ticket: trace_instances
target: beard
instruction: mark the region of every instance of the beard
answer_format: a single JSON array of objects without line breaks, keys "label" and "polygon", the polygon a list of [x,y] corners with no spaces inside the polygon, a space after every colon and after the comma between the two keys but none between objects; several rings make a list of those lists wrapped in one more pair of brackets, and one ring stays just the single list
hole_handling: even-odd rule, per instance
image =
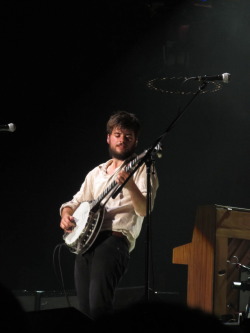
[{"label": "beard", "polygon": [[122,153],[118,153],[109,146],[109,154],[111,158],[113,158],[123,161],[130,157],[131,156],[135,153],[136,145],[135,143],[130,149]]}]

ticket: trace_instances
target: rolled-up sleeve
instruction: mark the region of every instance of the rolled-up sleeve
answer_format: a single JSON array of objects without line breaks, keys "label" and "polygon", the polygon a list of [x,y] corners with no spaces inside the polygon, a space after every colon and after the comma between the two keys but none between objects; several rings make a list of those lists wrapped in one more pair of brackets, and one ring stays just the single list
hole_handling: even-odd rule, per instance
[{"label": "rolled-up sleeve", "polygon": [[73,197],[71,200],[66,202],[61,205],[59,211],[60,215],[61,215],[63,208],[68,207],[72,208],[73,212],[78,208],[82,201],[89,201],[94,200],[93,196],[90,190],[91,186],[89,185],[92,183],[93,179],[93,172],[89,172],[86,177],[79,190]]}]

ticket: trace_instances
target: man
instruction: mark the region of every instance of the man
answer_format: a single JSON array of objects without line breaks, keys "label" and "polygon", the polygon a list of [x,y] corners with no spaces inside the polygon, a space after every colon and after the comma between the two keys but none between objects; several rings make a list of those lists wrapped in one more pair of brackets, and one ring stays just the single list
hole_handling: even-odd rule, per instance
[{"label": "man", "polygon": [[[124,184],[132,170],[128,168],[129,162],[134,161],[137,155],[135,154],[140,128],[139,121],[134,114],[123,111],[118,111],[111,116],[107,123],[107,142],[111,159],[99,165],[89,172],[79,190],[73,197],[71,201],[64,203],[60,208],[61,221],[59,226],[66,232],[66,237],[75,230],[76,221],[73,215],[79,208],[81,204],[95,201],[98,197],[102,197],[105,192],[113,182],[117,186],[123,186],[116,196],[112,197],[112,192],[107,196],[103,197],[102,204],[104,208],[102,222],[98,234],[89,248],[76,254],[74,274],[75,284],[79,305],[79,310],[89,317],[94,320],[104,315],[113,313],[113,305],[116,289],[120,281],[128,269],[130,253],[135,248],[135,242],[141,231],[143,220],[147,213],[147,181],[146,166],[144,162]],[[155,169],[150,174],[150,185],[151,210],[152,210],[158,186],[158,179]]]}]

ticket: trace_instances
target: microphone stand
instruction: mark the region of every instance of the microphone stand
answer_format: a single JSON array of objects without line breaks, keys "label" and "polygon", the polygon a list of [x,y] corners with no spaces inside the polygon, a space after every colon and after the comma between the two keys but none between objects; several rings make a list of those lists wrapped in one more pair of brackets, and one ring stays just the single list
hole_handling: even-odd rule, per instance
[{"label": "microphone stand", "polygon": [[181,118],[188,107],[192,102],[206,86],[209,82],[204,79],[201,84],[197,91],[183,109],[178,114],[170,124],[163,134],[157,138],[153,145],[147,150],[144,156],[138,163],[127,178],[124,183],[117,188],[112,195],[113,200],[122,189],[138,168],[144,163],[146,164],[147,180],[147,201],[146,224],[146,235],[145,258],[145,292],[144,296],[147,303],[150,299],[150,280],[149,278],[150,274],[149,267],[150,269],[149,261],[150,257],[151,241],[150,235],[151,221],[151,188],[150,175],[151,167],[155,159],[155,155],[161,158],[159,151],[163,150],[161,149],[162,145],[161,143],[164,138],[170,131],[174,126],[179,119]]}]

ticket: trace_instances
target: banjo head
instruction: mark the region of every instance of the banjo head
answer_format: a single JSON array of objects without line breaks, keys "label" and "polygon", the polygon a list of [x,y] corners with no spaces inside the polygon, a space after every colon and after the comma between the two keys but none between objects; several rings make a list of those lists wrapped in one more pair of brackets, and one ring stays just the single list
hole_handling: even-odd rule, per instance
[{"label": "banjo head", "polygon": [[76,225],[72,231],[72,232],[64,234],[63,238],[65,242],[70,248],[72,252],[78,254],[82,254],[86,252],[93,243],[97,236],[101,227],[104,215],[104,211],[101,206],[96,212],[91,211],[91,207],[89,202],[83,202],[76,210],[73,215],[74,219],[75,219]]},{"label": "banjo head", "polygon": [[73,230],[72,232],[64,234],[63,239],[64,239],[66,244],[70,246],[72,245],[72,247],[81,235],[87,223],[90,211],[90,204],[87,202],[82,202],[78,208],[76,210],[73,215],[76,225]]}]

